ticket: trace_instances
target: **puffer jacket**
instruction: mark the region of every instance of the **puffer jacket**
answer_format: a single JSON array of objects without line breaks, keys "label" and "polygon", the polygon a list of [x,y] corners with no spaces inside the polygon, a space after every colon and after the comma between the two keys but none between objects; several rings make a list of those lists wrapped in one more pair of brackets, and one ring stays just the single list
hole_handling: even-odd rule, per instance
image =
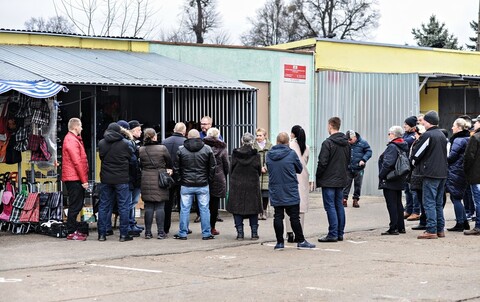
[{"label": "puffer jacket", "polygon": [[132,157],[133,151],[128,141],[122,133],[119,125],[115,123],[111,123],[108,127],[104,134],[104,138],[98,143],[99,154],[101,161],[100,179],[103,184],[129,184],[129,164]]},{"label": "puffer jacket", "polygon": [[[266,155],[268,152],[272,147],[271,143],[267,138],[265,146],[262,150],[256,140],[253,147],[257,150],[260,155],[261,163],[261,167],[266,167]],[[267,169],[266,173],[262,173],[260,176],[260,180],[261,190],[268,190],[269,178],[269,174]]]},{"label": "puffer jacket", "polygon": [[480,184],[480,128],[475,131],[474,135],[470,138],[466,148],[464,160],[464,168],[466,179],[469,184]]},{"label": "puffer jacket", "polygon": [[418,143],[416,143],[412,153],[412,164],[415,166],[419,166],[419,175],[427,178],[446,179],[448,171],[447,154],[447,140],[444,134],[437,126],[433,126],[420,136]]},{"label": "puffer jacket", "polygon": [[210,184],[210,195],[216,197],[222,198],[226,197],[226,193],[227,189],[226,179],[230,169],[229,164],[228,156],[227,147],[226,143],[217,139],[211,137],[207,137],[203,139],[205,144],[211,147],[215,157],[216,162],[215,175],[213,180]]},{"label": "puffer jacket", "polygon": [[227,211],[233,214],[242,215],[252,215],[262,213],[261,195],[259,177],[261,173],[261,167],[260,156],[257,151],[250,146],[243,146],[232,151],[232,161],[230,178],[229,197],[227,205]]},{"label": "puffer jacket", "polygon": [[353,144],[350,145],[351,153],[351,158],[348,166],[348,170],[352,172],[356,172],[365,169],[366,165],[360,166],[358,162],[362,161],[366,163],[371,158],[372,154],[372,150],[368,142],[361,137],[360,134],[356,133],[357,141]]},{"label": "puffer jacket", "polygon": [[400,178],[389,180],[385,179],[390,172],[395,170],[395,166],[397,159],[399,150],[408,153],[408,144],[401,138],[396,138],[388,143],[385,151],[380,155],[378,164],[379,170],[379,189],[402,190],[405,184],[406,180],[406,175]]},{"label": "puffer jacket", "polygon": [[185,141],[183,146],[180,146],[177,152],[178,162],[178,167],[175,167],[175,173],[179,179],[177,179],[182,186],[191,187],[201,187],[209,185],[214,179],[216,162],[212,149],[199,138],[190,138]]},{"label": "puffer jacket", "polygon": [[350,161],[350,149],[348,141],[345,135],[341,132],[337,132],[328,137],[322,144],[318,158],[318,162],[316,174],[316,186],[321,187],[344,188],[347,184],[347,168]]},{"label": "puffer jacket", "polygon": [[467,144],[470,137],[470,134],[468,130],[465,130],[454,134],[450,139],[450,151],[447,159],[448,163],[448,172],[446,184],[447,191],[451,194],[450,195],[456,199],[462,199],[464,195],[467,185],[465,174],[463,167],[464,163],[464,157]]},{"label": "puffer jacket", "polygon": [[88,182],[88,162],[82,138],[69,131],[65,137],[63,142],[62,151],[62,182],[71,181],[79,181],[83,184]]},{"label": "puffer jacket", "polygon": [[177,152],[180,146],[184,146],[183,145],[186,139],[181,133],[173,133],[171,136],[163,140],[162,143],[167,149],[172,159],[173,164],[176,165],[178,159],[177,154]]},{"label": "puffer jacket", "polygon": [[164,171],[167,169],[172,169],[173,167],[170,155],[166,147],[153,142],[144,146],[140,147],[139,151],[140,161],[142,167],[141,190],[142,200],[153,202],[169,201],[169,190],[165,188],[160,188],[158,185],[158,171]]},{"label": "puffer jacket", "polygon": [[269,173],[269,198],[272,206],[289,206],[299,204],[300,200],[298,189],[298,184],[297,173],[300,174],[302,172],[303,168],[297,154],[287,145],[280,144],[273,146],[266,156],[266,162]]}]

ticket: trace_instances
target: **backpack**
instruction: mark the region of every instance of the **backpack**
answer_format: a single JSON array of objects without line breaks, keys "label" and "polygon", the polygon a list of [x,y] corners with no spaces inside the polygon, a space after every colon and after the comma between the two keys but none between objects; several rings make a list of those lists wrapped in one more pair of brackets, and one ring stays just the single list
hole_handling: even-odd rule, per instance
[{"label": "backpack", "polygon": [[406,152],[401,150],[396,146],[398,154],[397,159],[395,163],[395,169],[389,172],[386,177],[387,180],[394,180],[405,176],[410,172],[411,168],[409,159]]}]

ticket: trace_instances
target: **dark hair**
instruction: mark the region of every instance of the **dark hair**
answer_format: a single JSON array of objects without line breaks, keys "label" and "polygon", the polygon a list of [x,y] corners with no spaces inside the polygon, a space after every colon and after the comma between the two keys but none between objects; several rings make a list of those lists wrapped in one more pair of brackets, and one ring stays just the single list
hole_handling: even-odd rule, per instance
[{"label": "dark hair", "polygon": [[304,129],[300,126],[298,125],[296,125],[292,127],[291,131],[294,135],[300,148],[301,154],[303,155],[306,149],[306,137]]},{"label": "dark hair", "polygon": [[341,122],[340,118],[338,117],[333,117],[328,120],[328,124],[335,130],[340,130]]}]

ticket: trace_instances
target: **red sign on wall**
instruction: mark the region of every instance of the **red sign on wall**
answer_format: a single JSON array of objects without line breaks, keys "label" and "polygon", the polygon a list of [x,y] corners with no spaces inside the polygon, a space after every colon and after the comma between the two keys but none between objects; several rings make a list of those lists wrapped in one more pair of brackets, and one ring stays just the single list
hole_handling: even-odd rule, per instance
[{"label": "red sign on wall", "polygon": [[284,64],[284,78],[293,81],[305,81],[306,79],[306,66],[302,65],[298,65]]}]

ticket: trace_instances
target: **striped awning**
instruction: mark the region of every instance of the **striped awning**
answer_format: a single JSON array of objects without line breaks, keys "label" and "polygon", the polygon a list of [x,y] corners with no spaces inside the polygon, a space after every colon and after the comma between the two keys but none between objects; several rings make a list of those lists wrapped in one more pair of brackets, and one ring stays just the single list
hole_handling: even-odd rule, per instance
[{"label": "striped awning", "polygon": [[61,91],[68,92],[68,88],[62,85],[57,84],[53,82],[45,80],[41,81],[10,81],[0,80],[0,94],[4,93],[11,90],[15,90],[21,93],[34,98],[46,98],[51,97],[57,94]]}]

